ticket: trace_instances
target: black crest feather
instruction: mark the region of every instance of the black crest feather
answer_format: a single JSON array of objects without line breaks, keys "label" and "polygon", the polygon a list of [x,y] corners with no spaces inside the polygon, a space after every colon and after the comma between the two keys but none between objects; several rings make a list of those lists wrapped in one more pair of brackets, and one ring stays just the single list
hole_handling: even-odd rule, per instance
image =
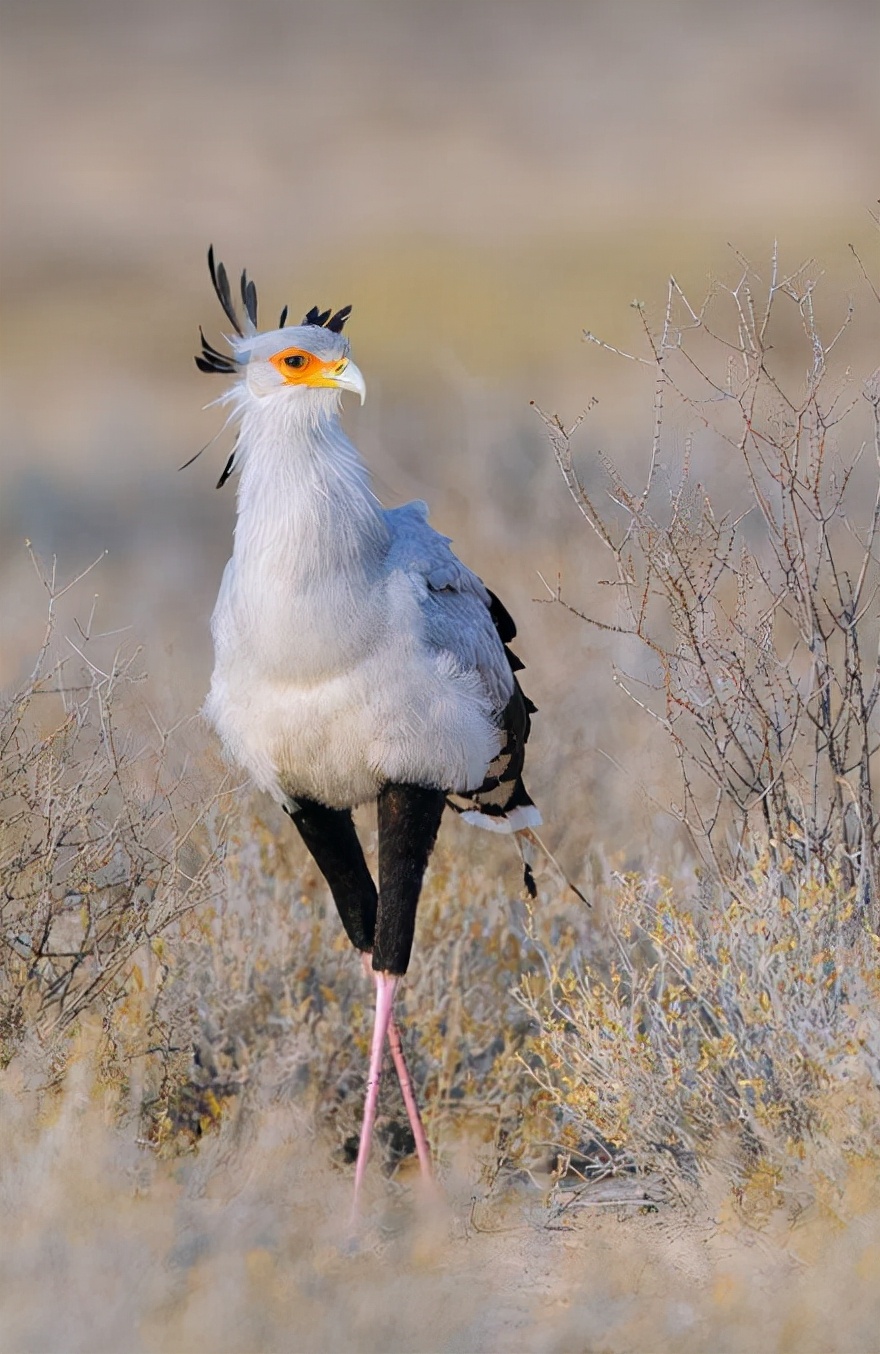
[{"label": "black crest feather", "polygon": [[202,348],[202,353],[194,358],[199,370],[211,374],[234,374],[236,370],[236,364],[230,356],[221,353],[212,346],[206,339],[200,326],[200,333]]},{"label": "black crest feather", "polygon": [[351,313],[352,309],[352,305],[347,305],[334,314],[326,323],[326,328],[330,331],[336,333],[341,333],[344,326]]},{"label": "black crest feather", "polygon": [[[215,259],[214,249],[212,244],[208,250],[208,264],[213,287],[226,317],[238,336],[244,337],[243,326],[234,302],[227,271],[223,263]],[[194,358],[199,371],[211,374],[234,374],[239,368],[234,358],[219,351],[208,342],[200,328],[201,352]],[[352,309],[350,304],[333,313],[331,309],[322,311],[312,306],[301,324],[322,327],[333,333],[341,333]],[[257,293],[255,285],[243,270],[240,279],[241,305],[252,328],[257,329]],[[285,304],[280,316],[278,327],[285,328],[288,316],[288,308]],[[228,478],[230,466],[226,467],[221,484]]]},{"label": "black crest feather", "polygon": [[247,278],[246,269],[241,276],[241,294],[245,312],[255,329],[257,326],[257,297],[255,284]]},{"label": "black crest feather", "polygon": [[314,305],[306,315],[301,323],[305,326],[311,325],[327,328],[329,332],[341,333],[344,326],[352,311],[352,306],[348,305],[333,314],[331,308],[321,312]]},{"label": "black crest feather", "polygon": [[228,277],[225,267],[222,263],[215,264],[213,245],[210,245],[208,253],[208,261],[211,278],[218,299],[226,315],[236,332],[243,337],[243,332],[232,300]]}]

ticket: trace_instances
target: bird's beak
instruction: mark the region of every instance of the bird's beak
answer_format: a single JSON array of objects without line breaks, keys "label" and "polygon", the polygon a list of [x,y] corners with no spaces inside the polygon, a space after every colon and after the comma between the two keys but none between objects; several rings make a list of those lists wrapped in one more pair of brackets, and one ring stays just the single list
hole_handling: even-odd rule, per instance
[{"label": "bird's beak", "polygon": [[359,369],[351,360],[347,359],[344,366],[336,369],[330,379],[330,383],[334,386],[344,390],[349,390],[359,395],[361,404],[364,403],[366,392],[364,377]]}]

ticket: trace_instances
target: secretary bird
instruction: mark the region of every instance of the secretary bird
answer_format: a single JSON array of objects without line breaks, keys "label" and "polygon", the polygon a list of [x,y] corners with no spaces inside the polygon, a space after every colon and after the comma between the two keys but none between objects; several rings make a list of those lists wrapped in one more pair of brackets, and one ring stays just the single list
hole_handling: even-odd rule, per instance
[{"label": "secretary bird", "polygon": [[[394,994],[409,962],[423,877],[447,802],[471,825],[523,836],[542,821],[521,776],[533,707],[514,675],[523,666],[507,646],[517,631],[505,607],[450,550],[450,541],[428,525],[426,504],[418,501],[387,510],[373,494],[367,469],[339,423],[341,391],[365,395],[365,384],[342,331],[351,310],[309,311],[300,325],[288,326],[286,306],[276,329],[258,332],[256,289],[243,272],[240,315],[232,298],[228,275],[209,249],[208,260],[214,289],[233,331],[225,354],[203,339],[198,369],[236,378],[222,398],[238,428],[235,445],[217,486],[240,472],[235,541],[212,618],[215,666],[205,710],[229,757],[287,811],[326,880],[348,936],[375,986],[376,1004],[367,1087],[355,1174],[355,1215],[370,1150],[386,1038],[399,1080],[423,1175],[431,1177],[430,1153],[393,1013]],[[377,891],[353,825],[352,807],[377,800],[379,851]]]}]

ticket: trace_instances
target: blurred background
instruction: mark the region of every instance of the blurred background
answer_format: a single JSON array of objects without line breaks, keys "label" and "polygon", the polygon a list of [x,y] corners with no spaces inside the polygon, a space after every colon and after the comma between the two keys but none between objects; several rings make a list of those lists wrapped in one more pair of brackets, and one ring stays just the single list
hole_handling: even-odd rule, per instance
[{"label": "blurred background", "polygon": [[[2,499],[0,681],[8,685],[30,669],[44,626],[44,595],[24,541],[65,580],[108,551],[70,603],[82,619],[99,593],[95,626],[144,651],[141,698],[165,724],[195,713],[212,667],[208,621],[232,535],[235,481],[214,492],[230,443],[224,437],[183,473],[177,468],[221,427],[220,411],[202,409],[223,387],[193,366],[200,322],[214,343],[224,329],[204,260],[209,241],[234,274],[245,265],[258,284],[264,323],[289,302],[295,318],[312,305],[355,306],[348,332],[369,391],[364,409],[346,404],[346,424],[371,465],[385,502],[427,497],[435,523],[516,613],[529,691],[539,706],[530,783],[569,859],[595,849],[634,865],[668,843],[663,752],[611,682],[612,645],[555,607],[532,603],[561,572],[568,596],[591,611],[606,606],[584,524],[569,501],[532,401],[569,422],[598,397],[577,444],[588,481],[599,451],[636,476],[650,453],[652,374],[582,341],[585,328],[630,350],[644,342],[635,297],[652,323],[662,317],[669,273],[699,303],[713,278],[737,275],[736,247],[761,270],[778,238],[785,266],[814,256],[826,271],[821,301],[839,321],[849,298],[868,295],[850,244],[870,260],[877,236],[868,213],[877,191],[879,21],[874,0],[613,3],[535,0],[361,0],[149,0],[136,6],[107,0],[6,0],[3,6]],[[854,336],[846,361],[868,368],[877,310]]]}]

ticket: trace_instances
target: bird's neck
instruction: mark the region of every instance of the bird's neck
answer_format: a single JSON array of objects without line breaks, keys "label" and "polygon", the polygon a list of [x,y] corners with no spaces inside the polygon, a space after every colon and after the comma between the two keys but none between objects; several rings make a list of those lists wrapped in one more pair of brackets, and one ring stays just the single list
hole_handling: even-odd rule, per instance
[{"label": "bird's neck", "polygon": [[234,556],[240,565],[283,573],[288,584],[305,585],[339,576],[354,579],[369,575],[380,565],[388,546],[388,532],[382,509],[371,490],[368,472],[357,451],[342,430],[334,399],[323,392],[313,401],[265,398],[244,411],[239,438],[241,469]]}]

